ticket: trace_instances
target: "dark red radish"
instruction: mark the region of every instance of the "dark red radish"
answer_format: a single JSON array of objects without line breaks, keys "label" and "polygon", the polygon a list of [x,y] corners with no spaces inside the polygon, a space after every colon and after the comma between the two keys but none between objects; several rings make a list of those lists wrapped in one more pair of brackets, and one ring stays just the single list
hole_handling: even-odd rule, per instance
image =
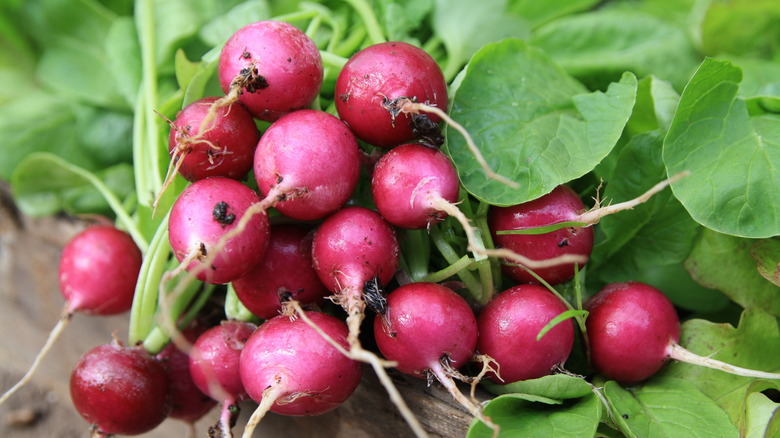
[{"label": "dark red radish", "polygon": [[676,310],[671,302],[662,291],[645,283],[629,281],[607,284],[587,302],[585,307],[589,312],[586,322],[587,333],[590,343],[590,357],[595,370],[606,377],[624,384],[639,383],[653,376],[671,359],[719,370],[736,375],[766,379],[780,379],[780,373],[775,373],[743,368],[690,352],[678,344],[680,336],[680,323]]},{"label": "dark red radish", "polygon": [[401,286],[388,294],[385,314],[374,319],[374,336],[380,352],[388,359],[397,363],[396,368],[403,373],[422,378],[435,378],[446,388],[454,398],[474,415],[496,430],[497,426],[482,414],[482,409],[463,395],[454,382],[454,378],[462,379],[466,377],[456,371],[473,358],[478,338],[477,318],[465,299],[447,287],[436,283],[416,282]]},{"label": "dark red radish", "polygon": [[190,182],[214,176],[221,176],[239,180],[245,177],[252,167],[254,151],[260,135],[253,118],[241,104],[237,103],[221,108],[212,122],[201,131],[200,126],[203,120],[207,116],[210,106],[219,98],[215,97],[205,97],[189,104],[178,113],[172,124],[168,141],[168,147],[174,164],[178,166],[178,173]]},{"label": "dark red radish", "polygon": [[[172,398],[172,409],[169,416],[187,423],[193,424],[214,408],[216,401],[199,389],[193,380],[190,371],[190,363],[189,354],[181,349],[174,343],[169,343],[156,357],[168,374],[171,386]],[[203,330],[192,328],[181,331],[187,341],[194,342]]]},{"label": "dark red radish", "polygon": [[261,201],[256,193],[251,189],[238,181],[222,177],[213,177],[194,182],[183,191],[172,206],[169,221],[169,240],[175,256],[184,267],[202,281],[214,284],[228,283],[245,274],[262,260],[269,238],[269,224],[265,212],[252,214],[244,228],[237,232],[236,228],[248,209]]},{"label": "dark red radish", "polygon": [[[557,224],[562,222],[579,221],[580,215],[587,210],[577,194],[569,186],[562,185],[557,187],[551,192],[535,200],[509,207],[491,206],[488,215],[488,224],[496,247],[507,249],[535,261],[547,260],[567,255],[579,256],[585,263],[590,256],[593,245],[593,231],[592,227],[568,226],[551,232],[540,234],[497,234],[498,231],[520,230]],[[536,274],[551,285],[562,283],[574,277],[575,263],[563,263],[552,266],[533,269]],[[518,283],[538,283],[537,279],[522,267],[506,263],[502,268],[505,274]],[[578,263],[580,270],[584,263]]]},{"label": "dark red radish", "polygon": [[[289,416],[315,416],[333,410],[345,401],[356,389],[361,379],[362,367],[360,363],[349,358],[304,320],[283,315],[278,315],[262,324],[248,340],[241,354],[240,365],[241,379],[249,395],[259,406],[248,422],[243,436],[248,437],[267,411]],[[349,348],[346,339],[348,331],[344,322],[333,316],[318,312],[306,312],[309,321],[316,325],[322,332],[343,349]]]},{"label": "dark red radish", "polygon": [[140,347],[123,347],[116,342],[93,348],[81,357],[73,369],[70,379],[70,393],[74,407],[84,419],[93,425],[94,431],[93,436],[124,435],[138,435],[153,430],[166,419],[172,408],[172,400],[168,376],[162,365]]},{"label": "dark red radish", "polygon": [[574,340],[574,323],[569,319],[560,322],[537,340],[537,336],[549,322],[569,309],[562,301],[546,288],[533,284],[521,284],[499,293],[478,315],[479,335],[477,350],[481,354],[489,355],[498,365],[499,377],[492,373],[487,375],[494,382],[503,384],[542,377],[551,373],[555,367],[563,365],[570,355]]},{"label": "dark red radish", "polygon": [[[358,138],[374,146],[389,147],[413,141],[421,136],[416,130],[437,124],[441,118],[435,114],[426,114],[422,120],[393,107],[399,99],[406,98],[416,102],[446,110],[448,103],[447,84],[440,67],[432,57],[423,50],[408,43],[395,41],[376,44],[363,49],[352,56],[340,72],[335,85],[335,105],[340,118],[346,122]],[[413,122],[423,124],[415,126]]]},{"label": "dark red radish", "polygon": [[[265,131],[256,148],[254,162],[254,174],[259,190],[264,197],[273,199],[273,206],[284,215],[294,219],[304,221],[319,220],[339,209],[348,201],[358,183],[360,168],[360,156],[357,141],[344,123],[334,116],[323,111],[311,110],[301,110],[289,114],[276,121]],[[288,196],[298,192],[301,196]]]},{"label": "dark red radish", "polygon": [[189,368],[192,379],[195,384],[204,394],[221,403],[222,411],[218,428],[226,436],[230,436],[230,430],[238,414],[238,402],[247,399],[247,392],[241,380],[239,368],[239,362],[241,354],[249,337],[257,328],[254,324],[238,321],[224,321],[219,325],[211,328],[200,335],[192,346],[190,353]]},{"label": "dark red radish", "polygon": [[218,75],[223,92],[227,93],[228,102],[236,101],[234,95],[240,93],[237,98],[255,118],[271,122],[288,113],[309,107],[319,93],[323,78],[323,67],[320,53],[315,43],[303,32],[289,23],[276,21],[259,21],[247,25],[237,30],[227,41],[223,47],[219,58]]},{"label": "dark red radish", "polygon": [[281,295],[289,293],[289,298],[304,304],[320,302],[329,292],[317,275],[313,267],[311,247],[313,235],[309,228],[295,224],[280,224],[271,226],[269,246],[262,261],[248,273],[232,282],[237,297],[250,312],[262,319],[269,319],[279,314],[281,310]]},{"label": "dark red radish", "polygon": [[449,216],[446,210],[451,211],[458,199],[459,189],[459,181],[456,169],[447,156],[439,150],[419,144],[403,144],[390,150],[379,160],[374,168],[372,178],[372,194],[378,212],[390,223],[401,228],[410,229],[422,229],[439,222]]},{"label": "dark red radish", "polygon": [[65,304],[61,317],[50,333],[45,343],[22,379],[4,393],[0,399],[0,405],[31,379],[43,359],[59,337],[76,312],[92,315],[112,315],[126,312],[131,308],[142,261],[142,254],[139,248],[129,234],[116,228],[112,225],[98,224],[89,226],[70,239],[64,247],[60,257],[58,269],[58,282]]}]

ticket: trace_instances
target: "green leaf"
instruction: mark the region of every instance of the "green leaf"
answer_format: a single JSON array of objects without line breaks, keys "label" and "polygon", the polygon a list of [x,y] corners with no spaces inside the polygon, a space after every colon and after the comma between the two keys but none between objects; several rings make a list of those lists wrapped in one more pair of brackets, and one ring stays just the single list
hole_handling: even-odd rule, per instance
[{"label": "green leaf", "polygon": [[[537,403],[526,400],[522,395],[507,394],[496,397],[485,406],[484,413],[501,427],[501,436],[532,438],[537,437],[544,438],[556,436],[592,438],[596,432],[602,413],[602,405],[596,395],[592,393],[581,398],[568,400],[563,404],[551,406],[545,403]],[[471,426],[467,434],[467,438],[476,438],[491,437],[493,431],[481,422],[475,421]]]},{"label": "green leaf", "polygon": [[775,436],[770,434],[770,424],[774,417],[775,423],[780,422],[780,416],[778,415],[780,404],[773,401],[763,394],[758,392],[749,394],[746,401],[746,425],[744,438],[761,438]]},{"label": "green leaf", "polygon": [[725,53],[769,58],[776,52],[778,47],[777,43],[780,39],[780,27],[777,23],[780,19],[780,3],[774,0],[732,0],[728,1],[713,1],[709,3],[702,26],[702,49],[706,55],[718,56]]},{"label": "green leaf", "polygon": [[620,427],[627,436],[646,437],[654,436],[669,437],[709,438],[722,437],[739,437],[738,432],[724,411],[691,383],[685,380],[673,378],[655,378],[636,388],[625,389],[612,380],[604,385],[604,394]]},{"label": "green leaf", "polygon": [[498,181],[488,179],[461,135],[447,127],[447,150],[454,162],[465,188],[477,198],[490,204],[508,206],[535,199],[549,192],[556,186],[586,174],[613,149],[633,108],[637,83],[634,75],[626,74],[619,83],[611,84],[606,93],[596,92],[588,94],[583,86],[568,75],[541,51],[518,40],[510,39],[501,42],[488,44],[473,57],[452,102],[451,116],[469,132],[492,170],[520,184],[519,189],[509,187]]},{"label": "green leaf", "polygon": [[104,50],[107,58],[107,66],[113,76],[117,92],[123,96],[129,108],[134,107],[141,82],[141,74],[142,70],[140,48],[134,20],[130,17],[122,17],[114,21],[106,37]]},{"label": "green leaf", "polygon": [[757,268],[759,273],[766,279],[780,287],[780,237],[760,240],[755,242],[751,247],[751,254],[758,264]]},{"label": "green leaf", "polygon": [[780,159],[780,117],[768,116],[750,118],[744,101],[736,98],[742,71],[730,62],[706,59],[684,90],[679,105],[664,143],[663,158],[670,175],[689,170],[691,175],[673,184],[674,193],[697,222],[718,232],[746,237],[767,237],[780,234],[780,174],[776,165]]},{"label": "green leaf", "polygon": [[442,39],[447,52],[447,64],[444,68],[445,77],[450,81],[470,57],[487,43],[510,37],[519,38],[524,38],[528,36],[528,25],[520,18],[506,13],[507,5],[507,0],[483,0],[476,9],[474,2],[469,0],[436,0],[436,6],[433,13],[432,26],[434,33]]},{"label": "green leaf", "polygon": [[561,401],[574,398],[580,398],[589,394],[593,391],[593,387],[586,381],[582,378],[564,374],[553,374],[539,378],[519,381],[503,385],[484,380],[480,384],[493,394],[521,394],[534,395]]},{"label": "green leaf", "polygon": [[408,41],[412,38],[412,34],[425,26],[424,20],[433,10],[434,0],[390,0],[376,2],[377,12],[380,16],[378,17],[389,41]]},{"label": "green leaf", "polygon": [[[701,356],[710,356],[715,359],[744,368],[773,372],[780,372],[780,331],[777,318],[755,307],[744,311],[736,329],[729,324],[718,324],[702,319],[693,319],[685,322],[682,326],[680,345]],[[683,379],[696,385],[700,391],[716,402],[728,415],[731,420],[742,432],[745,428],[745,402],[750,393],[762,391],[771,388],[780,389],[777,382],[739,376],[708,368],[674,361],[660,375]]]},{"label": "green leaf", "polygon": [[548,332],[553,328],[560,323],[569,319],[573,319],[579,316],[587,316],[588,311],[584,310],[568,310],[563,312],[554,318],[541,329],[537,335],[536,340],[538,341]]},{"label": "green leaf", "polygon": [[627,131],[633,135],[644,132],[658,130],[665,133],[669,128],[679,101],[679,96],[670,83],[652,75],[641,79],[638,83],[637,99],[634,109],[626,127]]},{"label": "green leaf", "polygon": [[529,44],[541,47],[563,68],[591,88],[602,89],[610,82],[617,80],[626,71],[630,71],[640,78],[652,74],[671,83],[681,89],[700,61],[685,32],[680,28],[648,14],[635,11],[602,10],[585,14],[578,14],[559,19],[537,29],[529,40]]},{"label": "green leaf", "polygon": [[223,15],[220,15],[207,22],[200,30],[199,35],[202,40],[211,46],[222,46],[234,32],[245,25],[258,21],[269,19],[272,15],[267,1],[263,0],[250,0],[238,4]]},{"label": "green leaf", "polygon": [[579,12],[585,11],[598,3],[598,0],[558,0],[554,2],[549,2],[534,0],[509,0],[509,11],[521,17],[530,23],[533,27],[537,27],[545,23],[560,17]]},{"label": "green leaf", "polygon": [[718,233],[710,230],[705,230],[696,242],[690,255],[685,262],[685,267],[696,281],[706,287],[719,290],[735,302],[746,308],[753,307],[760,308],[774,315],[780,315],[780,288],[760,275],[757,269],[756,261],[751,255],[751,247],[754,241]]}]

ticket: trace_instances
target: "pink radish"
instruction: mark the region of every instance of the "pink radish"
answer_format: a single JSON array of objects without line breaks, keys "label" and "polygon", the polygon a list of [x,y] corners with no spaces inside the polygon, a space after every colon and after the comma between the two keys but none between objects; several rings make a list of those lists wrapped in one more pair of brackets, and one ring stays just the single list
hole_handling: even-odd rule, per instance
[{"label": "pink radish", "polygon": [[239,29],[228,39],[221,51],[218,68],[219,81],[223,91],[227,94],[226,104],[237,100],[243,104],[255,118],[271,122],[290,112],[309,107],[319,93],[323,78],[323,68],[320,53],[314,42],[304,33],[289,23],[276,21],[259,21],[247,25]]},{"label": "pink radish", "polygon": [[372,194],[378,212],[390,223],[401,228],[410,229],[426,228],[446,218],[458,200],[459,186],[457,171],[447,156],[439,150],[419,144],[404,144],[394,148],[383,155],[374,168],[372,179]]},{"label": "pink radish", "polygon": [[590,343],[592,365],[597,371],[606,377],[625,384],[634,384],[648,379],[661,369],[669,360],[676,360],[716,369],[741,376],[769,379],[780,379],[780,374],[742,368],[707,357],[698,356],[679,345],[680,325],[677,313],[670,300],[659,289],[640,282],[609,283],[589,300],[585,307],[590,312],[585,322]]},{"label": "pink radish", "polygon": [[136,347],[123,347],[116,342],[93,348],[80,358],[72,371],[70,379],[70,393],[74,406],[81,416],[91,424],[93,429],[93,436],[124,435],[138,435],[152,430],[165,420],[172,408],[172,401],[168,376],[162,366],[143,349]]},{"label": "pink radish", "polygon": [[252,215],[245,229],[225,241],[222,238],[235,229],[249,208],[260,201],[256,193],[238,181],[222,177],[213,177],[194,182],[182,192],[171,209],[169,223],[169,240],[175,256],[189,272],[195,272],[195,276],[202,281],[215,284],[228,283],[245,274],[261,261],[268,244],[269,226],[266,214]]},{"label": "pink radish", "polygon": [[34,360],[30,368],[22,379],[0,397],[0,404],[30,380],[44,357],[64,330],[74,313],[79,312],[92,315],[111,315],[126,312],[131,308],[136,285],[142,262],[142,253],[129,234],[110,225],[92,225],[77,234],[66,243],[61,254],[58,271],[58,279],[61,292],[66,302],[60,319],[50,333],[44,345]]},{"label": "pink radish", "polygon": [[397,362],[396,368],[403,373],[424,378],[434,377],[443,384],[454,398],[474,415],[496,430],[496,426],[482,414],[482,410],[477,405],[462,394],[452,378],[464,378],[457,370],[471,360],[477,344],[478,330],[476,317],[465,299],[447,287],[434,283],[418,282],[404,285],[396,289],[387,296],[386,314],[374,320],[374,334],[379,350],[389,360]]},{"label": "pink radish", "polygon": [[329,291],[322,283],[312,265],[312,234],[308,228],[297,224],[281,224],[271,226],[269,246],[262,261],[247,274],[233,281],[232,284],[239,299],[250,312],[262,319],[269,319],[279,314],[281,310],[281,294],[289,293],[290,298],[305,304],[321,301]]},{"label": "pink radish", "polygon": [[[248,340],[241,354],[240,363],[240,373],[241,379],[250,397],[259,404],[245,428],[243,437],[249,436],[268,410],[282,415],[303,416],[319,415],[334,409],[346,400],[358,386],[362,373],[361,364],[347,357],[310,325],[301,319],[279,315],[262,324]],[[305,312],[307,318],[332,341],[343,349],[348,347],[346,339],[348,329],[342,321],[332,316],[317,312]]]},{"label": "pink radish", "polygon": [[[422,49],[404,42],[387,42],[370,46],[354,54],[340,72],[335,87],[335,103],[339,116],[347,123],[358,138],[374,146],[391,147],[420,138],[415,132],[415,118],[407,114],[401,114],[397,108],[393,108],[401,97],[432,106],[437,106],[446,110],[448,102],[447,85],[442,72],[435,60]],[[431,113],[423,123],[437,124],[441,118]]]},{"label": "pink radish", "polygon": [[[260,193],[272,202],[276,209],[290,218],[305,221],[321,219],[342,207],[349,199],[357,185],[360,169],[359,147],[353,135],[339,119],[323,111],[301,110],[284,116],[271,125],[265,132],[257,145],[254,161],[254,174]],[[301,196],[292,196],[298,192]]]},{"label": "pink radish", "polygon": [[564,364],[572,350],[574,338],[573,322],[569,319],[560,322],[537,340],[538,333],[554,318],[568,310],[566,305],[557,297],[544,287],[532,284],[524,284],[515,286],[498,294],[478,315],[479,332],[478,351],[491,357],[498,364],[499,376],[490,373],[488,378],[497,383],[506,383],[542,377],[551,373],[555,367]]},{"label": "pink radish", "polygon": [[205,394],[221,403],[222,411],[218,428],[225,436],[230,436],[230,430],[238,414],[238,402],[246,399],[247,393],[241,380],[239,370],[239,361],[241,353],[249,337],[257,328],[254,324],[237,321],[224,321],[219,325],[211,328],[199,336],[193,345],[190,353],[189,368],[192,379],[196,386]]}]

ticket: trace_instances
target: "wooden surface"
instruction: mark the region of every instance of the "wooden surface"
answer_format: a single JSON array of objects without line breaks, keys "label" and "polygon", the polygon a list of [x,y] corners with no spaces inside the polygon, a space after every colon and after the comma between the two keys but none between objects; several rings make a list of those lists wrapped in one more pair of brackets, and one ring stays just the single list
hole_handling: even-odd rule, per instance
[{"label": "wooden surface", "polygon": [[[85,226],[78,221],[64,217],[30,218],[22,216],[13,205],[6,184],[0,181],[0,388],[3,392],[19,379],[28,368],[56,321],[64,304],[56,282],[59,253],[67,240]],[[71,368],[82,354],[93,347],[110,341],[113,331],[122,339],[126,337],[127,315],[108,317],[92,317],[77,313],[30,383],[0,406],[0,437],[15,438],[40,437],[87,437],[87,423],[73,410],[68,393],[68,381]],[[366,367],[361,386],[346,403],[330,413],[311,418],[285,417],[269,414],[256,430],[255,437],[372,438],[413,436],[410,430],[391,402],[371,369]],[[459,407],[454,406],[448,393],[438,385],[428,387],[424,381],[392,373],[393,378],[407,403],[433,437],[463,437],[471,420],[469,414]],[[181,422],[169,419],[154,431],[141,436],[148,438],[187,436],[188,428]],[[208,425],[216,423],[218,413],[216,408],[195,426],[196,436],[205,436]],[[256,405],[245,402],[235,433],[240,436],[241,427]]]}]

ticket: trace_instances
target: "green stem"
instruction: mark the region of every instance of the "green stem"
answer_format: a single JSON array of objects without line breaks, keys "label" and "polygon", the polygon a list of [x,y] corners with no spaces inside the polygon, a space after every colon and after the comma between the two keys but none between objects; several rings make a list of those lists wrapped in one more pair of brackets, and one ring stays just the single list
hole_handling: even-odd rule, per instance
[{"label": "green stem", "polygon": [[419,280],[422,282],[432,282],[436,283],[441,282],[451,277],[459,274],[463,270],[472,268],[474,261],[467,255],[465,255],[452,264],[443,269],[433,273],[431,273]]},{"label": "green stem", "polygon": [[377,44],[386,42],[385,36],[383,35],[381,27],[373,10],[370,4],[364,0],[343,0],[347,3],[357,12],[365,26],[368,33],[369,39],[372,44]]},{"label": "green stem", "polygon": [[[443,237],[438,225],[431,227],[430,232],[433,243],[445,259],[450,265],[453,265],[459,261],[461,257],[457,254],[450,244]],[[482,295],[481,284],[476,277],[466,270],[461,269],[457,273],[458,276],[465,285],[474,299],[479,300]]]},{"label": "green stem", "polygon": [[331,52],[325,51],[320,51],[323,63],[326,66],[334,68],[340,71],[348,61],[348,58],[345,58]]},{"label": "green stem", "polygon": [[260,322],[260,319],[249,311],[243,304],[238,297],[232,284],[228,284],[224,307],[225,311],[225,316],[230,320],[235,320],[247,322],[251,322],[256,324]]},{"label": "green stem", "polygon": [[157,310],[157,304],[159,283],[166,268],[171,250],[168,234],[168,215],[166,215],[159,226],[149,245],[149,249],[144,258],[136,285],[135,293],[130,315],[128,340],[132,344],[141,341],[147,337],[154,324],[154,317]]},{"label": "green stem", "polygon": [[[201,287],[205,284],[198,282],[191,282],[187,287],[182,294],[180,294],[170,308],[170,318],[177,322],[177,328],[182,329],[188,325],[209,298],[215,287],[214,285],[205,285],[208,287]],[[156,324],[142,342],[144,347],[150,354],[157,354],[171,341],[171,335],[162,324]],[[164,296],[158,299],[166,299]],[[185,312],[189,307],[189,312]]]},{"label": "green stem", "polygon": [[419,281],[428,274],[430,259],[430,240],[427,236],[425,230],[405,230],[403,237],[405,259],[407,262],[407,267],[409,274],[413,281]]},{"label": "green stem", "polygon": [[360,47],[364,40],[367,34],[367,32],[364,26],[359,26],[352,30],[349,34],[346,40],[342,41],[336,48],[329,51],[340,56],[349,57],[353,55]]}]

